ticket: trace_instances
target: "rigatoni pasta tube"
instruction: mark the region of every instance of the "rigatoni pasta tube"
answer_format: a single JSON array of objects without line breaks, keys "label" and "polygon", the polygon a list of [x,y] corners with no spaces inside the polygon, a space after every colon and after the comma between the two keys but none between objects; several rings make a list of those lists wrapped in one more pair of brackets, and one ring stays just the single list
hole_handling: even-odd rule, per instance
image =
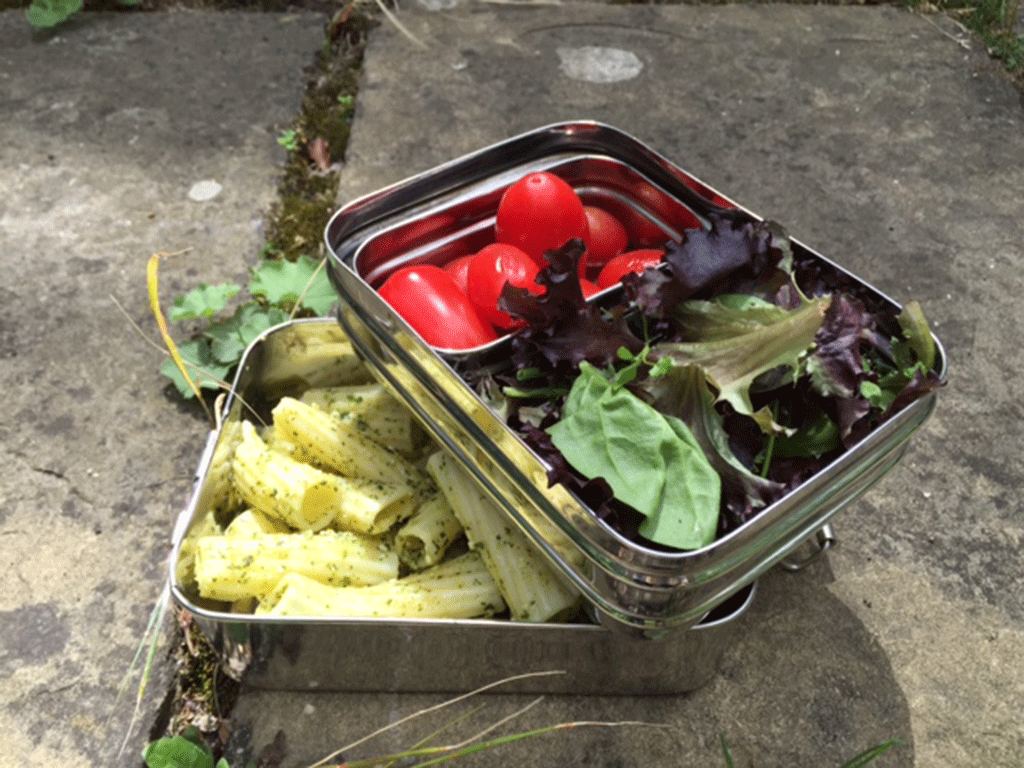
[{"label": "rigatoni pasta tube", "polygon": [[470,546],[480,552],[488,569],[507,603],[513,619],[537,622],[558,620],[568,617],[578,608],[579,594],[561,581],[549,564],[526,537],[504,514],[465,471],[455,465],[454,461],[444,453],[438,451],[429,458],[427,468],[463,525]]},{"label": "rigatoni pasta tube", "polygon": [[326,616],[380,618],[435,618],[464,619],[493,615],[505,609],[500,593],[478,553],[470,552],[462,556],[409,576],[366,587],[329,587],[298,574],[287,575],[270,594],[260,601],[255,613],[278,616]]},{"label": "rigatoni pasta tube", "polygon": [[371,534],[381,533],[410,511],[407,503],[414,493],[409,484],[395,484],[359,478],[348,478],[325,472],[270,448],[259,438],[251,424],[243,422],[243,440],[236,449],[234,477],[240,493],[247,503],[267,514],[279,518],[298,530],[321,530],[332,523],[355,532]]},{"label": "rigatoni pasta tube", "polygon": [[233,455],[242,438],[241,422],[237,420],[224,421],[203,485],[203,507],[221,512],[228,512],[240,506],[241,501],[233,480]]},{"label": "rigatoni pasta tube", "polygon": [[440,562],[450,544],[461,534],[463,527],[445,496],[438,492],[422,502],[413,514],[396,533],[395,544],[401,561],[414,570],[420,570]]},{"label": "rigatoni pasta tube", "polygon": [[342,528],[373,535],[384,533],[400,520],[409,516],[415,510],[415,501],[413,497],[413,490],[409,485],[380,482],[361,478],[337,478],[338,483],[345,490],[334,522]]},{"label": "rigatoni pasta tube", "polygon": [[334,470],[346,476],[363,478],[389,483],[404,483],[416,488],[423,482],[423,475],[399,454],[380,445],[360,433],[355,426],[317,408],[285,396],[272,411],[275,431],[280,431],[283,439],[295,445],[299,457]]},{"label": "rigatoni pasta tube", "polygon": [[417,427],[411,412],[379,383],[310,389],[301,395],[300,402],[315,406],[352,424],[360,433],[379,444],[403,454],[411,454],[416,446]]},{"label": "rigatoni pasta tube", "polygon": [[221,535],[222,531],[216,520],[214,512],[209,510],[199,521],[194,523],[183,539],[179,551],[179,556],[175,566],[176,577],[179,584],[185,584],[194,580],[194,570],[195,552],[197,543],[206,537]]},{"label": "rigatoni pasta tube", "polygon": [[287,573],[298,573],[322,583],[337,586],[376,584],[397,577],[399,565],[396,553],[380,540],[347,532],[323,531],[268,535],[249,538],[207,537],[197,542],[195,554],[195,576],[201,596],[216,600],[235,601],[249,597],[260,597],[270,592]]},{"label": "rigatoni pasta tube", "polygon": [[337,323],[313,323],[297,323],[287,332],[268,335],[265,342],[267,359],[275,362],[264,373],[261,384],[268,391],[274,391],[286,384],[290,385],[299,380],[311,387],[371,382],[372,377],[362,360],[354,350],[344,332]]},{"label": "rigatoni pasta tube", "polygon": [[242,423],[242,439],[236,449],[233,464],[233,473],[235,485],[245,502],[267,514],[281,519],[293,528],[300,530],[321,530],[332,522],[338,510],[338,494],[329,474],[269,449],[256,432],[252,424],[246,421]]},{"label": "rigatoni pasta tube", "polygon": [[257,510],[247,509],[235,516],[224,530],[224,535],[228,537],[241,538],[249,538],[269,534],[290,532],[289,526],[278,518],[271,517]]}]

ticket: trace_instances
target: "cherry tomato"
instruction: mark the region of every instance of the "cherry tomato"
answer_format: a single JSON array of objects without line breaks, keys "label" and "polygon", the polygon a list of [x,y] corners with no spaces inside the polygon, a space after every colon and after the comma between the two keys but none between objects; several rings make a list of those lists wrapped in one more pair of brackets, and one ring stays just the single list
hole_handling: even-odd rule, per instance
[{"label": "cherry tomato", "polygon": [[544,289],[536,283],[536,277],[541,268],[526,253],[514,246],[503,243],[495,243],[485,247],[473,256],[469,264],[467,278],[469,298],[483,317],[499,328],[507,330],[517,326],[519,321],[497,308],[497,302],[506,283],[526,289],[535,294],[540,294]]},{"label": "cherry tomato", "polygon": [[634,197],[645,215],[637,217],[630,228],[631,240],[635,247],[642,248],[649,248],[663,245],[670,238],[654,219],[664,221],[668,202],[666,195],[653,185],[646,183],[641,183],[633,192]]},{"label": "cherry tomato", "polygon": [[586,238],[587,221],[581,200],[567,183],[551,173],[536,172],[527,175],[509,187],[505,192],[498,206],[496,220],[496,241],[517,246],[540,265],[544,265],[543,252],[563,247],[572,238]]},{"label": "cherry tomato", "polygon": [[588,298],[603,289],[601,287],[592,281],[581,278],[580,282],[582,291],[584,298]]},{"label": "cherry tomato", "polygon": [[473,254],[466,254],[456,258],[444,265],[443,269],[455,280],[456,284],[464,293],[468,293],[468,272],[469,264],[473,257]]},{"label": "cherry tomato", "polygon": [[672,223],[680,233],[687,230],[702,229],[701,221],[693,213],[688,210],[682,210]]},{"label": "cherry tomato", "polygon": [[634,272],[639,273],[649,266],[655,266],[661,262],[664,255],[663,249],[641,249],[623,253],[611,259],[600,272],[597,282],[599,288],[603,289],[619,283],[625,275]]},{"label": "cherry tomato", "polygon": [[628,246],[628,234],[622,223],[611,214],[603,209],[592,206],[583,206],[588,226],[588,233],[585,239],[587,250],[583,260],[585,271],[602,267],[613,257],[626,250]]},{"label": "cherry tomato", "polygon": [[403,267],[392,274],[379,290],[379,294],[431,345],[446,349],[467,349],[484,344],[497,338],[492,327],[480,316],[466,295],[458,287],[453,278],[440,267],[429,265]]}]

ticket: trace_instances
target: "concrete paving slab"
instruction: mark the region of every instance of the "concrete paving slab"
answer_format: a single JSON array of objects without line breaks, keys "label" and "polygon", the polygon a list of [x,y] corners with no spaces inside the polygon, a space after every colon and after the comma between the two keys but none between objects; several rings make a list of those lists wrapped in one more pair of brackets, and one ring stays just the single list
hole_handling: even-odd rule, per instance
[{"label": "concrete paving slab", "polygon": [[[263,211],[274,201],[282,152],[274,137],[294,120],[303,91],[303,71],[323,41],[323,19],[316,14],[272,15],[240,13],[84,14],[52,36],[34,35],[20,11],[0,14],[0,248],[5,277],[0,290],[0,379],[6,400],[0,420],[5,470],[0,477],[0,680],[0,766],[135,765],[155,708],[168,688],[168,665],[162,662],[125,755],[116,757],[130,720],[136,680],[119,699],[117,693],[163,584],[170,527],[185,499],[208,431],[204,419],[167,392],[158,370],[163,357],[131,327],[135,324],[156,339],[146,295],[145,266],[151,253],[190,250],[164,264],[162,283],[166,299],[203,281],[243,280],[262,242],[259,228]],[[200,180],[215,180],[223,190],[207,203],[189,200],[189,188]]]},{"label": "concrete paving slab", "polygon": [[[472,764],[722,765],[718,734],[726,735],[739,765],[821,767],[892,736],[909,742],[877,765],[1017,766],[1024,751],[1024,674],[1018,662],[1024,636],[1024,603],[1020,587],[1021,383],[1021,290],[1024,121],[1018,96],[976,44],[963,49],[956,26],[887,8],[610,6],[504,7],[456,4],[437,14],[409,8],[400,17],[426,49],[385,25],[373,34],[342,189],[342,201],[522,130],[564,118],[595,117],[624,129],[901,299],[918,297],[947,345],[953,372],[937,412],[899,468],[836,521],[842,544],[825,562],[799,575],[769,573],[714,682],[692,695],[673,697],[557,697],[546,699],[517,722],[524,728],[565,720],[637,720],[671,727],[583,728],[506,748]],[[129,700],[115,694],[161,585],[170,525],[185,497],[206,434],[203,420],[165,396],[157,353],[139,340],[110,298],[152,334],[144,287],[144,263],[152,252],[192,249],[163,268],[166,295],[202,282],[239,279],[259,248],[259,216],[273,198],[279,152],[273,137],[295,114],[302,68],[322,41],[320,17],[235,14],[84,15],[52,38],[33,38],[19,13],[0,14],[0,189],[0,252],[9,271],[0,309],[0,377],[11,400],[0,424],[9,469],[0,481],[0,540],[7,567],[0,576],[0,734],[5,747],[0,763],[28,766],[135,764],[114,758],[130,716]],[[239,745],[261,747],[283,728],[290,750],[284,765],[302,765],[445,696],[245,691],[234,715]],[[495,695],[474,724],[513,712],[530,698]],[[190,185],[207,178],[224,188],[203,205],[186,199]],[[617,50],[618,69],[587,64],[594,47]],[[166,663],[145,705],[144,724],[167,687]],[[410,744],[409,730],[388,737],[384,747]],[[133,757],[146,735],[137,732],[126,754]]]},{"label": "concrete paving slab", "polygon": [[[1024,752],[1024,669],[1017,663],[1024,636],[1024,598],[1020,587],[1022,398],[1021,312],[1024,175],[1024,119],[1019,96],[978,44],[965,42],[957,26],[890,7],[529,5],[515,7],[449,2],[438,12],[409,8],[399,18],[419,44],[385,24],[371,36],[339,203],[523,130],[564,119],[594,118],[626,130],[751,209],[786,224],[793,234],[901,300],[918,298],[947,346],[953,374],[934,418],[920,433],[902,464],[835,522],[842,543],[824,565],[799,575],[772,572],[713,683],[690,695],[674,697],[557,697],[544,700],[518,723],[524,727],[575,719],[667,723],[671,728],[579,729],[474,758],[473,765],[722,765],[719,734],[727,736],[740,766],[831,766],[876,743],[895,736],[908,743],[877,765],[966,766],[1018,765]],[[283,728],[290,748],[287,764],[301,765],[444,696],[245,691],[234,719],[257,747]],[[493,696],[489,717],[526,704],[525,696]],[[386,741],[392,748],[414,740],[407,732]]]}]

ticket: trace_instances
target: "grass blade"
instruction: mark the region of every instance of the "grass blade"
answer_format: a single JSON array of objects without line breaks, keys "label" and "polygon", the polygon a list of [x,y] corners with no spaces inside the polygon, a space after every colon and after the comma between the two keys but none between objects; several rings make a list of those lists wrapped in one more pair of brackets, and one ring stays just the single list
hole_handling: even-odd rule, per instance
[{"label": "grass blade", "polygon": [[425,768],[472,755],[484,751],[534,737],[554,732],[580,727],[612,727],[641,726],[667,728],[669,725],[630,721],[615,722],[578,721],[560,723],[528,731],[518,732],[479,743],[463,746],[453,750],[453,747],[430,747],[379,757],[345,762],[337,768],[367,768],[399,760],[420,757],[430,757],[425,761],[412,764],[413,768]]},{"label": "grass blade", "polygon": [[580,727],[609,727],[642,726],[667,728],[667,725],[630,721],[614,722],[577,721],[556,724],[537,729],[512,734],[465,747],[449,754],[416,764],[416,768],[423,768],[474,754],[482,751],[553,732]]},{"label": "grass blade", "polygon": [[119,689],[115,704],[121,693],[125,688],[144,650],[148,647],[145,664],[143,668],[132,716],[118,753],[118,759],[122,755],[137,721],[159,643],[161,631],[169,602],[169,587],[166,583],[152,611],[146,629]]},{"label": "grass blade", "polygon": [[335,751],[309,766],[309,768],[316,768],[325,765],[335,757],[356,747],[386,732],[417,718],[457,703],[478,694],[505,684],[528,678],[551,675],[565,674],[565,670],[551,670],[526,673],[509,677],[487,684],[469,692],[444,701],[436,705],[423,709],[380,728],[353,742]]},{"label": "grass blade", "polygon": [[156,321],[160,335],[167,347],[170,356],[204,409],[212,422],[213,418],[203,399],[199,388],[190,376],[185,363],[178,350],[170,334],[159,300],[159,264],[161,259],[170,255],[163,253],[156,253],[151,256],[147,264],[147,284],[151,310]]},{"label": "grass blade", "polygon": [[[481,704],[462,715],[444,724],[433,732],[425,736],[412,745],[411,749],[415,750],[427,748],[432,741],[446,731],[450,730],[479,712],[485,708],[486,704]],[[398,758],[389,762],[388,765],[390,766],[398,762]]]},{"label": "grass blade", "polygon": [[727,768],[735,768],[735,764],[727,745],[724,733],[720,735],[720,742],[722,749],[724,758],[726,762]]},{"label": "grass blade", "polygon": [[896,746],[902,746],[903,742],[898,739],[892,739],[869,749],[856,756],[842,766],[842,768],[862,768]]}]

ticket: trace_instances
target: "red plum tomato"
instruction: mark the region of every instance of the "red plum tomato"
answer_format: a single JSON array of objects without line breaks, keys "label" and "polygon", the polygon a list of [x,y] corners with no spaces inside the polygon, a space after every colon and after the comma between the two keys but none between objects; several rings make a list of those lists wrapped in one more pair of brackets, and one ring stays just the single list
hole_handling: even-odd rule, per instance
[{"label": "red plum tomato", "polygon": [[590,297],[602,290],[600,286],[589,280],[581,278],[580,282],[583,295],[585,299]]},{"label": "red plum tomato", "polygon": [[464,293],[468,293],[468,272],[469,264],[473,257],[473,254],[465,254],[454,259],[444,265],[443,269],[455,280],[456,284]]},{"label": "red plum tomato", "polygon": [[655,266],[662,261],[664,254],[663,249],[641,249],[623,253],[611,259],[600,272],[597,282],[599,288],[603,289],[619,283],[625,275],[632,272],[639,273],[649,266]]},{"label": "red plum tomato", "polygon": [[484,344],[497,338],[493,328],[481,317],[464,292],[459,289],[453,278],[440,267],[429,265],[406,266],[392,274],[379,290],[380,296],[420,334],[432,346],[448,349],[467,349]]},{"label": "red plum tomato", "polygon": [[654,219],[664,221],[668,202],[667,196],[657,188],[650,184],[642,183],[632,192],[644,215],[636,217],[630,229],[631,241],[635,247],[644,248],[649,248],[663,245],[670,238]]},{"label": "red plum tomato", "polygon": [[535,294],[540,294],[544,289],[535,282],[540,268],[526,253],[514,246],[503,243],[495,243],[484,247],[472,257],[467,272],[468,295],[482,316],[500,329],[508,330],[519,324],[515,318],[497,308],[497,302],[506,283],[526,289]]},{"label": "red plum tomato", "polygon": [[588,233],[585,239],[587,249],[584,259],[585,271],[591,271],[603,267],[611,258],[625,251],[629,243],[629,236],[624,226],[615,216],[601,208],[590,206],[583,206],[588,226]]},{"label": "red plum tomato", "polygon": [[682,210],[673,222],[677,230],[681,233],[687,230],[702,229],[701,221],[693,213],[688,210]]},{"label": "red plum tomato", "polygon": [[549,172],[536,172],[527,175],[510,186],[502,196],[497,210],[495,232],[497,241],[518,247],[540,265],[544,267],[543,253],[560,248],[573,238],[587,238],[587,221],[582,202],[573,189],[563,180]]}]

